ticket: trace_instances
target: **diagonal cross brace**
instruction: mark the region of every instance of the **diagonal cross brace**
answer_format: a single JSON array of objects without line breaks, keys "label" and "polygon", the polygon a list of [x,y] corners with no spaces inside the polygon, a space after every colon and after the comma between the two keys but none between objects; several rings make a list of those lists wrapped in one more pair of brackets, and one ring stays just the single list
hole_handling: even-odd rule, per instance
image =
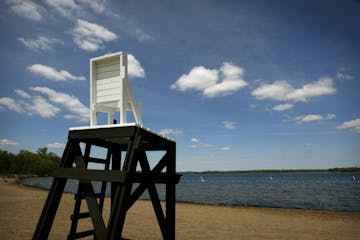
[{"label": "diagonal cross brace", "polygon": [[[95,235],[98,240],[106,240],[106,229],[105,224],[103,220],[101,211],[96,199],[93,187],[91,183],[91,181],[85,180],[80,180],[79,184],[79,188],[83,191],[90,214],[92,222],[94,227]],[[82,157],[80,148],[79,147],[80,153],[80,155],[75,156],[75,162],[77,167],[82,169],[86,169],[86,166],[83,157]]]},{"label": "diagonal cross brace", "polygon": [[[160,228],[164,239],[168,239],[167,234],[167,230],[165,217],[161,206],[160,201],[156,187],[154,181],[150,181],[146,183],[150,197]],[[143,151],[139,151],[139,159],[140,165],[144,173],[149,174],[147,173],[151,173],[151,171],[145,151],[141,150]]]}]

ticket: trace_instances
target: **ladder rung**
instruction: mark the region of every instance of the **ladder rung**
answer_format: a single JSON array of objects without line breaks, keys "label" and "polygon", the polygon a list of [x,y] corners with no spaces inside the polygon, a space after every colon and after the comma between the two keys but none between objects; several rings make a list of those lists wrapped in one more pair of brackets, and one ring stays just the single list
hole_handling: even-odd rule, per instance
[{"label": "ladder rung", "polygon": [[[85,212],[76,214],[77,215],[77,219],[82,219],[91,217],[90,216],[90,212]],[[71,216],[71,220],[74,220],[75,216],[73,213]]]},{"label": "ladder rung", "polygon": [[79,232],[74,234],[73,239],[77,239],[82,238],[96,234],[95,233],[95,231],[93,230],[86,230],[88,231]]},{"label": "ladder rung", "polygon": [[[81,199],[85,199],[87,197],[85,195],[81,194],[80,196],[77,194],[75,194],[74,197],[74,199],[80,198],[81,196]],[[98,193],[94,194],[95,199],[96,198],[100,198],[103,197],[102,193]]]},{"label": "ladder rung", "polygon": [[106,164],[106,159],[95,158],[93,157],[89,157],[87,160],[87,162],[95,163],[102,164]]}]

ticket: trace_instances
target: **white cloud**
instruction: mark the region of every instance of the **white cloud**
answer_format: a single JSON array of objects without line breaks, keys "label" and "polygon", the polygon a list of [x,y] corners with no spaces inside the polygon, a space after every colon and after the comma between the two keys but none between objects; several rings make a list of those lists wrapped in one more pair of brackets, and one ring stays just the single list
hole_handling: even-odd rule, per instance
[{"label": "white cloud", "polygon": [[31,97],[29,94],[24,91],[19,89],[16,89],[13,91],[23,98],[28,99],[32,98]]},{"label": "white cloud", "polygon": [[39,5],[30,0],[6,0],[5,2],[10,5],[11,10],[15,13],[20,16],[31,20],[38,21],[42,20],[42,17]]},{"label": "white cloud", "polygon": [[[24,91],[18,89],[14,90],[22,99],[17,101],[11,98],[6,97],[0,98],[0,107],[3,106],[7,107],[10,110],[20,113],[24,113],[30,115],[30,116],[35,114],[45,118],[51,118],[56,116],[60,111],[65,110],[71,113],[64,115],[64,119],[72,119],[85,122],[89,121],[89,108],[82,104],[77,97],[69,95],[65,93],[58,92],[49,88],[45,87],[32,87],[30,89],[36,92],[46,95],[48,99],[41,96],[32,96]],[[50,101],[58,106],[56,106],[48,102]]]},{"label": "white cloud", "polygon": [[272,108],[272,110],[277,111],[285,111],[293,108],[295,106],[292,104],[286,103],[284,104],[280,104]]},{"label": "white cloud", "polygon": [[0,99],[0,105],[6,106],[9,110],[16,111],[14,112],[20,113],[24,112],[24,110],[21,105],[22,104],[20,104],[13,99],[8,97],[3,97],[1,98]]},{"label": "white cloud", "polygon": [[302,116],[298,116],[293,119],[295,121],[299,123],[305,123],[309,122],[318,121],[329,120],[334,118],[337,116],[334,114],[328,114],[324,116],[323,115],[315,114],[310,114],[308,115]]},{"label": "white cloud", "polygon": [[29,66],[27,69],[32,72],[32,73],[37,74],[47,79],[55,81],[77,80],[85,80],[85,77],[83,76],[75,76],[68,72],[69,71],[61,70],[59,71],[49,66],[44,65],[40,64],[36,64]]},{"label": "white cloud", "polygon": [[346,68],[342,67],[343,68],[339,68],[337,71],[336,75],[337,79],[342,80],[352,80],[354,77],[351,75],[346,73]]},{"label": "white cloud", "polygon": [[219,71],[215,69],[207,69],[202,66],[196,66],[190,70],[189,74],[183,74],[175,83],[171,85],[171,89],[178,89],[181,91],[192,90],[190,89],[199,90],[203,90],[207,88],[215,85],[218,80],[218,75]]},{"label": "white cloud", "polygon": [[213,146],[212,144],[207,143],[203,143],[202,146],[206,148],[209,148]]},{"label": "white cloud", "polygon": [[223,151],[227,151],[231,150],[231,148],[227,146],[223,147],[222,147],[219,149]]},{"label": "white cloud", "polygon": [[250,109],[256,109],[257,107],[257,105],[255,104],[250,104]]},{"label": "white cloud", "polygon": [[86,15],[89,8],[97,14],[108,13],[109,16],[112,12],[110,11],[106,11],[106,1],[104,0],[50,0],[46,0],[45,2],[58,13],[62,16],[69,19],[72,19],[82,15],[84,16]]},{"label": "white cloud", "polygon": [[333,86],[333,80],[330,78],[322,78],[316,82],[307,84],[303,86],[303,87],[299,89],[295,89],[294,91],[290,92],[288,96],[287,97],[291,100],[298,102],[299,101],[305,102],[314,97],[318,97],[323,95],[327,95],[335,93],[336,89]]},{"label": "white cloud", "polygon": [[211,98],[220,96],[224,96],[232,94],[248,84],[241,78],[244,73],[244,69],[233,64],[225,61],[219,69],[208,69],[202,66],[197,66],[191,69],[188,74],[183,74],[175,83],[171,85],[171,89],[177,89],[181,91],[192,90],[202,91],[203,97]]},{"label": "white cloud", "polygon": [[76,4],[74,0],[46,0],[45,2],[51,7],[56,10],[59,14],[63,16],[63,17],[70,18],[77,14],[80,10],[80,7]]},{"label": "white cloud", "polygon": [[88,6],[89,7],[95,12],[99,14],[103,13],[106,10],[105,5],[106,0],[78,0],[78,2]]},{"label": "white cloud", "polygon": [[269,99],[282,101],[286,101],[290,100],[296,102],[306,102],[314,97],[319,97],[324,95],[328,95],[332,94],[336,92],[336,90],[333,86],[333,80],[330,78],[320,78],[318,81],[304,85],[301,88],[295,89],[288,83],[285,81],[277,81],[272,84],[264,84],[253,91],[252,90],[252,95],[259,99]]},{"label": "white cloud", "polygon": [[[67,110],[71,112],[72,119],[76,119],[80,121],[84,121],[85,122],[89,120],[89,108],[82,104],[77,97],[64,93],[58,92],[52,89],[45,87],[32,87],[31,89],[34,91],[44,94],[48,96],[49,100],[62,106]],[[64,116],[69,116],[70,115],[66,115]],[[66,118],[69,119],[68,117]]]},{"label": "white cloud", "polygon": [[117,35],[106,28],[100,25],[93,23],[88,22],[84,20],[77,19],[77,23],[72,33],[73,35],[73,39],[76,45],[80,48],[86,51],[96,51],[100,49],[105,47],[105,43],[116,40],[118,37]]},{"label": "white cloud", "polygon": [[52,143],[50,143],[45,146],[48,148],[52,148],[61,149],[65,148],[65,144],[56,142]]},{"label": "white cloud", "polygon": [[162,129],[164,130],[160,130],[159,133],[162,135],[179,135],[183,133],[179,130],[171,129]]},{"label": "white cloud", "polygon": [[171,129],[162,129],[164,130],[160,130],[159,133],[159,134],[164,135],[180,135],[183,133],[179,130]]},{"label": "white cloud", "polygon": [[40,50],[45,51],[51,50],[53,49],[55,45],[61,45],[65,44],[61,40],[54,38],[50,38],[42,36],[39,36],[35,39],[31,39],[19,38],[18,40],[26,47],[31,50],[36,51]]},{"label": "white cloud", "polygon": [[334,119],[336,116],[335,114],[327,114],[325,117],[326,120]]},{"label": "white cloud", "polygon": [[0,146],[16,146],[20,144],[18,142],[6,139],[0,139]]},{"label": "white cloud", "polygon": [[304,123],[308,122],[315,121],[323,120],[323,116],[321,115],[309,114],[311,115],[299,116],[295,117],[294,120],[298,122]]},{"label": "white cloud", "polygon": [[152,40],[152,37],[141,29],[140,28],[136,28],[134,34],[137,39],[140,43],[145,42]]},{"label": "white cloud", "polygon": [[223,78],[222,81],[212,86],[205,89],[204,89],[203,93],[205,97],[209,97],[210,98],[218,96],[224,96],[229,95],[233,93],[246,86],[247,86],[247,84],[242,78],[245,70],[244,69],[233,64],[228,62],[224,62],[221,67],[220,70],[221,74]]},{"label": "white cloud", "polygon": [[144,78],[145,76],[145,71],[138,60],[131,54],[128,54],[128,72],[129,76],[131,76],[135,77]]},{"label": "white cloud", "polygon": [[272,84],[264,84],[261,86],[255,89],[252,93],[252,95],[259,99],[265,99],[282,100],[286,100],[286,97],[289,92],[293,91],[293,90],[292,86],[285,81],[277,81]]},{"label": "white cloud", "polygon": [[227,129],[236,129],[236,122],[230,121],[224,121],[222,122],[224,127]]},{"label": "white cloud", "polygon": [[24,100],[17,101],[11,98],[3,97],[5,98],[0,98],[0,103],[1,105],[5,105],[8,109],[14,111],[18,113],[25,113],[31,116],[31,115],[35,114],[45,118],[50,118],[56,116],[57,113],[60,112],[60,108],[57,107],[51,104],[45,99],[42,97],[38,96],[32,97],[27,93],[22,90],[16,89],[17,90],[13,90],[20,96],[28,101],[22,101]]},{"label": "white cloud", "polygon": [[356,119],[342,123],[341,125],[337,126],[337,129],[349,129],[353,130],[358,133],[360,133],[360,118],[358,118]]},{"label": "white cloud", "polygon": [[192,144],[191,143],[190,148],[199,148],[197,147],[209,148],[213,146],[212,144],[202,142],[200,139],[196,138],[191,138],[190,140]]},{"label": "white cloud", "polygon": [[38,96],[37,96],[35,97],[34,98],[32,104],[27,104],[26,107],[29,112],[28,113],[29,115],[36,114],[41,116],[42,117],[47,118],[51,118],[56,116],[58,112],[60,112],[61,109],[47,102],[47,100],[42,97]]},{"label": "white cloud", "polygon": [[219,96],[226,96],[232,94],[237,91],[243,87],[247,85],[247,84],[244,83],[244,81],[224,81],[208,88],[204,89],[203,94],[205,97],[211,98]]}]

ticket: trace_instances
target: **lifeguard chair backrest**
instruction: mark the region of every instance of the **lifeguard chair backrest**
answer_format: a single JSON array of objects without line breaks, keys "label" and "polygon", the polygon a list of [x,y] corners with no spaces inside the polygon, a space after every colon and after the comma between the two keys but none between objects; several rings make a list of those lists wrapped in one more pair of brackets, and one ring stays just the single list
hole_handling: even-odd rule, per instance
[{"label": "lifeguard chair backrest", "polygon": [[128,80],[127,53],[119,52],[91,59],[90,62],[90,109],[91,113],[90,120],[91,125],[96,125],[97,120],[96,113],[99,112],[108,112],[108,124],[112,124],[113,120],[114,112],[120,112],[120,124],[124,124],[127,123],[126,116],[126,111],[133,111],[136,123],[141,125],[141,105],[135,102],[133,96]]},{"label": "lifeguard chair backrest", "polygon": [[122,91],[122,87],[121,80],[127,76],[127,59],[126,54],[120,53],[112,57],[110,56],[106,58],[102,57],[96,59],[92,59],[92,83],[93,87],[92,91],[93,95],[93,102],[98,103],[107,103],[121,100]]}]

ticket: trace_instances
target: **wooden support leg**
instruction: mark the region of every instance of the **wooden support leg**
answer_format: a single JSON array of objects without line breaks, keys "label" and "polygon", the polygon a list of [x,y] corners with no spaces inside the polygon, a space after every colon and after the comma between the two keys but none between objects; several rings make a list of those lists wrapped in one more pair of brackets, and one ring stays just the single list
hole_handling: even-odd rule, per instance
[{"label": "wooden support leg", "polygon": [[[131,193],[132,182],[127,182],[123,185],[120,185],[116,187],[114,199],[114,203],[111,210],[111,214],[108,225],[107,234],[107,239],[112,240],[121,239],[121,236],[124,224],[127,211],[127,207],[128,199]],[[140,142],[140,136],[136,133],[133,140],[130,140],[127,151],[126,157],[124,162],[123,171],[130,172],[135,172],[136,170],[137,159],[136,158],[136,151]]]},{"label": "wooden support leg", "polygon": [[[147,182],[147,186],[150,197],[160,228],[163,238],[164,239],[168,239],[168,235],[166,226],[166,222],[165,218],[158,195],[156,187],[153,178],[153,181]],[[145,151],[141,151],[139,154],[139,159],[141,166],[142,169],[145,174],[150,174],[151,172],[150,166],[146,155]]]},{"label": "wooden support leg", "polygon": [[[43,209],[35,231],[33,236],[33,240],[44,240],[48,239],[48,236],[54,220],[58,207],[60,201],[67,181],[67,179],[63,178],[54,178],[53,182],[51,187]],[[68,141],[63,154],[60,166],[62,168],[66,168],[71,167],[75,157],[79,153],[75,150],[80,147],[78,142]]]},{"label": "wooden support leg", "polygon": [[[120,170],[121,168],[121,152],[119,147],[113,146],[112,153],[112,170]],[[111,209],[113,206],[114,200],[116,193],[116,189],[119,188],[120,184],[118,183],[112,182],[111,185]]]},{"label": "wooden support leg", "polygon": [[[102,214],[97,201],[95,197],[95,195],[91,181],[81,181],[81,185],[78,187],[81,187],[84,193],[90,214],[91,218],[94,228],[96,239],[102,240],[106,240],[106,229],[105,224],[102,217]],[[80,154],[80,156],[76,156],[75,160],[78,167],[86,170],[86,166],[83,158]]]},{"label": "wooden support leg", "polygon": [[[176,196],[176,183],[172,181],[168,181],[166,184],[166,223],[168,235],[168,239],[174,240],[175,238],[175,218]],[[176,174],[176,146],[175,142],[173,143],[172,143],[170,148],[169,153],[170,156],[168,160],[168,164],[166,169],[166,173],[170,176],[172,176]]]}]

